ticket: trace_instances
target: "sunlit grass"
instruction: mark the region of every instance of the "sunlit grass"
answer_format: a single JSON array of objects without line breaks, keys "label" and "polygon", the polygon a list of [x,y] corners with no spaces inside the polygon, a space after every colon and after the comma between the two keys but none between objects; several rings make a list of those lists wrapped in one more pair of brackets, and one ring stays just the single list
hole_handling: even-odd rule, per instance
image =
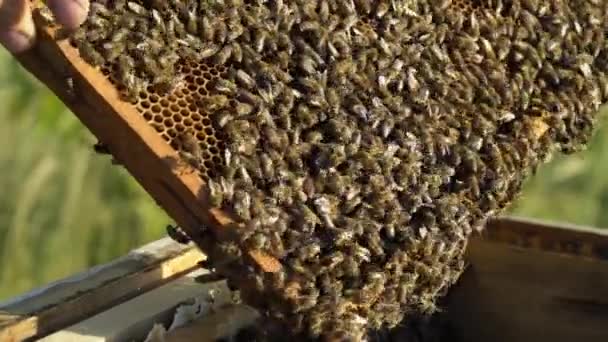
[{"label": "sunlit grass", "polygon": [[121,167],[111,165],[109,157],[94,155],[91,145],[95,140],[52,94],[25,75],[1,51],[0,70],[8,72],[0,74],[0,142],[0,188],[2,192],[0,199],[0,300],[87,268],[92,265],[108,261],[139,245],[162,236],[164,224],[171,222],[165,215]]},{"label": "sunlit grass", "polygon": [[608,128],[604,113],[607,109],[604,109],[599,122],[599,129],[589,145],[586,151],[572,155],[559,155],[551,162],[541,167],[526,185],[522,196],[516,203],[513,209],[515,213],[526,216],[600,227],[608,227]]},{"label": "sunlit grass", "polygon": [[[95,140],[80,123],[49,91],[26,75],[4,52],[0,50],[0,186],[2,193],[0,200],[0,300],[9,297],[116,257],[141,244],[162,237],[164,224],[170,221],[142,189],[135,183],[124,169],[111,165],[109,158],[95,155],[90,147]],[[608,226],[608,127],[599,132],[586,152],[572,156],[556,158],[552,163],[541,168],[529,182],[515,209],[516,213],[534,217],[604,227]]]}]

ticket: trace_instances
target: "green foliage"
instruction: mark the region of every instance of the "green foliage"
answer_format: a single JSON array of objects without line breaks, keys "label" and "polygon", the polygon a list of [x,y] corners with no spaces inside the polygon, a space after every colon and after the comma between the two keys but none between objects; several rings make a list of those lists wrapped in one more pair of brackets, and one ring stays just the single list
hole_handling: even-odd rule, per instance
[{"label": "green foliage", "polygon": [[0,50],[0,101],[3,105],[0,109],[0,186],[3,195],[0,199],[0,300],[85,269],[93,265],[108,261],[143,243],[162,237],[164,225],[170,221],[125,170],[111,164],[109,157],[96,155],[90,146],[96,141],[74,116],[69,113],[57,98],[23,72]]},{"label": "green foliage", "polygon": [[[0,300],[4,299],[117,257],[146,242],[163,237],[165,225],[170,220],[122,167],[111,165],[108,157],[95,155],[90,146],[96,141],[76,118],[70,114],[55,96],[19,68],[7,54],[0,50],[0,134],[0,226]],[[523,195],[514,208],[514,213],[540,218],[598,226],[608,226],[608,149],[608,126],[598,132],[587,152],[571,156],[559,156],[551,163],[541,168],[528,183]]]},{"label": "green foliage", "polygon": [[608,126],[604,117],[608,109],[604,107],[601,114],[602,118],[599,122],[599,128],[589,145],[587,150],[573,155],[558,155],[549,163],[539,168],[537,172],[527,183],[520,199],[514,206],[512,211],[519,215],[600,227],[608,227]]}]

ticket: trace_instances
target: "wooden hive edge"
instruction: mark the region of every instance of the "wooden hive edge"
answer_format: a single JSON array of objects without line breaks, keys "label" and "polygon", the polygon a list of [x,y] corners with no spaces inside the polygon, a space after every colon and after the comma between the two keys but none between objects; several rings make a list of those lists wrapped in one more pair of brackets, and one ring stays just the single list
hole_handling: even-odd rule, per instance
[{"label": "wooden hive edge", "polygon": [[20,341],[42,337],[64,327],[68,326],[164,284],[193,270],[205,257],[198,249],[191,245],[179,245],[167,237],[137,249],[122,257],[104,265],[100,265],[86,271],[50,284],[4,303],[0,303],[0,341]]}]

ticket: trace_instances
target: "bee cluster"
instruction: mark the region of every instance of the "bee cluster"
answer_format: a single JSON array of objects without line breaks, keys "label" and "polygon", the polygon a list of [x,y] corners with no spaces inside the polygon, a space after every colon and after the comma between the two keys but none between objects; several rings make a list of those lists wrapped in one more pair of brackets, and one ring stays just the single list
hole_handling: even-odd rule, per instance
[{"label": "bee cluster", "polygon": [[[109,66],[114,77],[133,97],[145,90],[167,95],[190,85],[180,74],[177,66],[194,61],[226,69],[206,85],[208,100],[195,102],[209,114],[215,130],[222,140],[221,162],[214,163],[218,171],[208,179],[210,204],[232,212],[246,223],[237,242],[218,244],[223,255],[240,261],[242,248],[262,250],[278,258],[285,267],[277,273],[265,274],[250,268],[247,275],[265,300],[264,313],[288,323],[294,330],[338,340],[363,339],[368,329],[392,328],[415,313],[434,313],[436,300],[457,280],[464,267],[463,254],[469,234],[481,230],[487,218],[500,212],[518,195],[523,180],[555,151],[572,152],[582,149],[592,132],[595,112],[608,97],[608,53],[607,44],[608,2],[601,0],[464,0],[298,0],[150,1],[96,0],[86,24],[74,36],[82,56],[92,64]],[[189,153],[194,160],[205,152]]]}]

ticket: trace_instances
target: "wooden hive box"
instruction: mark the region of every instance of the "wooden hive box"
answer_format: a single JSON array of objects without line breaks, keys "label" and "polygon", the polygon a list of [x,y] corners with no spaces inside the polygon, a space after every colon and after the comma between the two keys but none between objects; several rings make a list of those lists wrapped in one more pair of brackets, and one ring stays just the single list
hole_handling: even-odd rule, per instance
[{"label": "wooden hive box", "polygon": [[[468,250],[469,266],[460,281],[448,295],[443,310],[450,341],[480,342],[485,341],[508,341],[567,342],[581,340],[592,342],[608,341],[608,231],[572,226],[557,225],[515,218],[502,218],[490,222],[485,233],[471,241]],[[205,257],[193,246],[178,245],[167,238],[138,249],[115,261],[34,291],[0,305],[0,341],[32,340],[46,336],[42,341],[143,341],[154,323],[169,324],[179,303],[216,286],[220,295],[226,290],[218,282],[200,283],[191,279],[202,271],[196,265]],[[194,341],[212,341],[217,337],[225,336],[232,331],[217,323],[233,320],[233,326],[252,324],[257,316],[245,308],[227,307],[170,333],[167,340],[175,342]]]}]

